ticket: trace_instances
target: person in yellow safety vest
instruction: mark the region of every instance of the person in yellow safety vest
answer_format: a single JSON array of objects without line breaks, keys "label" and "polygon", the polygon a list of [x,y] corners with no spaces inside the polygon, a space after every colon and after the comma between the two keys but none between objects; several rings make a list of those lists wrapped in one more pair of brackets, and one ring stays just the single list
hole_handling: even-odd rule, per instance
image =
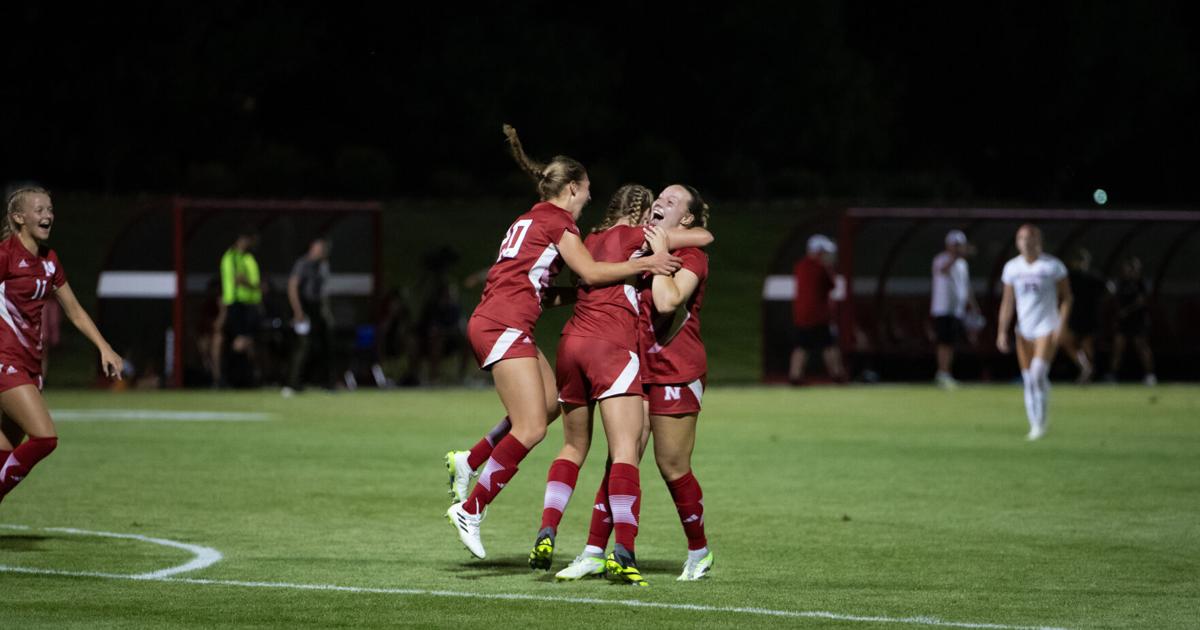
[{"label": "person in yellow safety vest", "polygon": [[214,326],[213,361],[215,373],[214,384],[223,384],[222,356],[225,338],[230,340],[230,347],[240,366],[247,368],[238,380],[240,384],[248,384],[253,381],[255,358],[255,338],[260,326],[262,307],[262,286],[260,270],[252,251],[259,239],[254,230],[248,228],[240,231],[235,242],[223,255],[220,262],[221,288],[220,311]]}]

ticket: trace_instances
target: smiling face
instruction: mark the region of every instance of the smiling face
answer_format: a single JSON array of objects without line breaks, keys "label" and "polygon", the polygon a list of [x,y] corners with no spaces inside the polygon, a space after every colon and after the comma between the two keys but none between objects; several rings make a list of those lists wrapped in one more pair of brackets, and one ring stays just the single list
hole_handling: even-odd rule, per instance
[{"label": "smiling face", "polygon": [[646,220],[647,225],[664,227],[668,229],[682,225],[686,226],[691,224],[693,218],[689,210],[692,199],[692,195],[681,185],[672,185],[665,188],[652,205]]},{"label": "smiling face", "polygon": [[577,221],[581,215],[584,207],[591,201],[590,188],[590,179],[585,175],[580,181],[568,183],[564,190],[565,196],[565,203],[562,207],[570,212],[573,218]]},{"label": "smiling face", "polygon": [[49,195],[41,192],[28,192],[22,194],[16,199],[9,217],[16,231],[27,233],[39,242],[48,240],[54,220],[54,211]]}]

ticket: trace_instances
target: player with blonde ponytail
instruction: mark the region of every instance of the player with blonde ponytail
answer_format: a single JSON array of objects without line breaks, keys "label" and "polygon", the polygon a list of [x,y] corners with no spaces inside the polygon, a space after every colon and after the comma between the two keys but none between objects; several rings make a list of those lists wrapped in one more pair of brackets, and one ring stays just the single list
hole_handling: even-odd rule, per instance
[{"label": "player with blonde ponytail", "polygon": [[99,349],[101,370],[110,378],[120,379],[124,363],[105,340],[73,294],[56,253],[46,246],[55,218],[49,193],[41,187],[27,186],[12,191],[7,197],[5,218],[0,223],[0,378],[0,484],[0,501],[27,476],[35,465],[55,450],[58,441],[55,427],[42,395],[42,313],[51,293],[58,300],[66,317]]},{"label": "player with blonde ponytail", "polygon": [[[479,535],[486,508],[516,474],[519,463],[545,436],[547,426],[558,413],[554,372],[534,341],[533,329],[541,313],[545,291],[565,262],[585,283],[595,286],[613,283],[646,272],[669,275],[679,268],[678,260],[667,252],[620,262],[596,262],[585,246],[575,223],[590,199],[590,180],[582,163],[560,154],[545,164],[532,159],[525,153],[515,129],[505,124],[504,131],[514,158],[533,180],[541,201],[515,219],[504,236],[496,259],[488,273],[483,295],[468,323],[468,337],[482,370],[490,370],[508,417],[481,442],[490,448],[447,454],[446,461],[451,477],[451,492],[457,500],[446,513],[461,542],[478,559],[487,556]],[[469,459],[488,450],[486,462],[471,495],[461,499],[474,467]]]}]

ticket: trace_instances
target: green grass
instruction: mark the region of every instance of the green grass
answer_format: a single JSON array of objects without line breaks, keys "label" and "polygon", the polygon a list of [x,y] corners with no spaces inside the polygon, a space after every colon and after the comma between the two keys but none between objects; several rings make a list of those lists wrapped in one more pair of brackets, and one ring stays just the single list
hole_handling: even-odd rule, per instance
[{"label": "green grass", "polygon": [[[712,578],[699,584],[674,582],[684,555],[683,534],[664,486],[648,463],[638,555],[652,587],[637,590],[596,581],[561,585],[524,565],[540,515],[544,475],[562,434],[556,426],[492,508],[483,527],[489,560],[471,561],[442,517],[446,504],[441,456],[448,448],[468,446],[501,414],[490,390],[443,390],[303,396],[286,400],[273,393],[111,393],[51,391],[47,399],[54,410],[110,408],[268,412],[275,418],[265,422],[60,421],[61,446],[0,507],[0,523],[138,534],[215,547],[225,559],[185,578],[621,600],[904,618],[923,616],[960,622],[1080,628],[1195,628],[1200,609],[1200,389],[1186,386],[1055,388],[1049,437],[1027,444],[1020,390],[998,385],[945,392],[923,387],[802,389],[714,387],[707,396],[694,463],[705,492],[707,530],[718,560]],[[393,626],[520,628],[531,627],[881,627],[882,623],[548,601],[492,600],[445,596],[342,592],[0,572],[0,606],[6,628],[386,627]],[[0,565],[81,572],[140,573],[183,563],[187,552],[142,543],[35,530],[0,530]],[[555,571],[581,549],[600,461],[590,461],[562,526]]]}]

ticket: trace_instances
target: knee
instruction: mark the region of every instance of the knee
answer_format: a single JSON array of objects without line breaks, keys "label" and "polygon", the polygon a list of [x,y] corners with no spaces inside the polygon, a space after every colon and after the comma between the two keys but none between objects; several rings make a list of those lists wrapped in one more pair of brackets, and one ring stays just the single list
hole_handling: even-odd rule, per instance
[{"label": "knee", "polygon": [[544,423],[539,426],[528,426],[520,427],[514,426],[510,433],[529,449],[540,443],[545,438],[547,431]]},{"label": "knee", "polygon": [[664,481],[670,482],[685,476],[690,469],[690,462],[688,458],[679,456],[665,456],[656,458],[659,471]]}]

